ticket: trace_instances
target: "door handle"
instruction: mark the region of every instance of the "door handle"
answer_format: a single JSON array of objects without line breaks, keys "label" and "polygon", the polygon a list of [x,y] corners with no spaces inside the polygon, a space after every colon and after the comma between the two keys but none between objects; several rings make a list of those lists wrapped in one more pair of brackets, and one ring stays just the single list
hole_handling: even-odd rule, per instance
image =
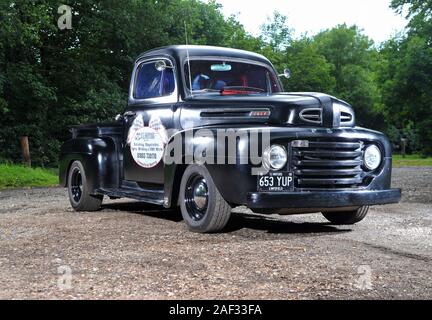
[{"label": "door handle", "polygon": [[136,112],[134,111],[126,111],[123,115],[123,117],[127,119],[128,118],[130,118],[136,116]]},{"label": "door handle", "polygon": [[131,117],[136,115],[136,112],[132,111],[128,111],[124,113],[124,116],[127,117]]}]

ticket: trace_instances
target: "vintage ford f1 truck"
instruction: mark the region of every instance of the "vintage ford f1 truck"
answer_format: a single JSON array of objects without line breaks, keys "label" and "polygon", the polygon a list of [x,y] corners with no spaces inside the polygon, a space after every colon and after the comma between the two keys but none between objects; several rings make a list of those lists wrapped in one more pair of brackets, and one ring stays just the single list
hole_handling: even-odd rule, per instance
[{"label": "vintage ford f1 truck", "polygon": [[76,126],[72,128],[72,139],[63,144],[60,155],[60,183],[68,189],[71,206],[78,211],[94,211],[100,208],[104,195],[114,199],[126,197],[170,208],[180,208],[183,217],[190,230],[198,232],[219,232],[225,227],[235,206],[245,206],[258,213],[293,214],[321,212],[332,224],[354,224],[364,219],[370,206],[399,202],[401,195],[400,189],[391,189],[392,156],[390,143],[382,133],[357,127],[353,108],[347,103],[331,96],[319,93],[284,93],[279,76],[289,76],[289,70],[278,76],[272,64],[262,55],[240,50],[205,46],[170,46],[149,51],[138,57],[133,68],[127,107],[112,123]]}]

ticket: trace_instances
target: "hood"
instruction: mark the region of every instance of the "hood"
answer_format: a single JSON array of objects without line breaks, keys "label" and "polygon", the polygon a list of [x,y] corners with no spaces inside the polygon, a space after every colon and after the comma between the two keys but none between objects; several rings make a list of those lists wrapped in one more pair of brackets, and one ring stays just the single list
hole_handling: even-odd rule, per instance
[{"label": "hood", "polygon": [[204,126],[232,124],[262,124],[282,126],[301,126],[334,128],[355,126],[355,116],[352,107],[345,102],[329,95],[317,93],[298,92],[300,93],[280,93],[269,95],[258,94],[225,96],[214,94],[198,95],[184,103],[181,110],[180,120],[182,128],[200,127]]}]

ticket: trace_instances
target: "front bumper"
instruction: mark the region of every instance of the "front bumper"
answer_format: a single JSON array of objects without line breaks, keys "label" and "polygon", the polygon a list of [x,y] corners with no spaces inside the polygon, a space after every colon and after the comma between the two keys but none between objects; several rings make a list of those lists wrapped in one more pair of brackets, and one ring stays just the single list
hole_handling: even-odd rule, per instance
[{"label": "front bumper", "polygon": [[247,194],[247,207],[254,209],[287,209],[294,208],[298,209],[307,208],[331,208],[350,207],[376,205],[380,205],[394,203],[398,203],[401,198],[401,189],[390,189],[384,190],[328,191],[308,191],[284,193],[262,193],[260,192]]}]

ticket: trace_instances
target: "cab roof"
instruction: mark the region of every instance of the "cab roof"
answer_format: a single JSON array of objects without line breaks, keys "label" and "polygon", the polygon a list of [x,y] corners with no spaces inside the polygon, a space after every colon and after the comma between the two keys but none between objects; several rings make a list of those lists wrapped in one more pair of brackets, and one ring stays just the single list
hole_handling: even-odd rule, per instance
[{"label": "cab roof", "polygon": [[172,45],[174,46],[169,46],[157,48],[151,50],[143,53],[137,58],[137,61],[147,57],[156,56],[164,56],[168,55],[174,58],[179,62],[186,60],[189,50],[189,56],[192,57],[202,56],[211,57],[231,57],[239,59],[244,59],[256,61],[271,65],[270,61],[262,55],[248,51],[242,50],[223,47],[210,46],[192,45]]}]

